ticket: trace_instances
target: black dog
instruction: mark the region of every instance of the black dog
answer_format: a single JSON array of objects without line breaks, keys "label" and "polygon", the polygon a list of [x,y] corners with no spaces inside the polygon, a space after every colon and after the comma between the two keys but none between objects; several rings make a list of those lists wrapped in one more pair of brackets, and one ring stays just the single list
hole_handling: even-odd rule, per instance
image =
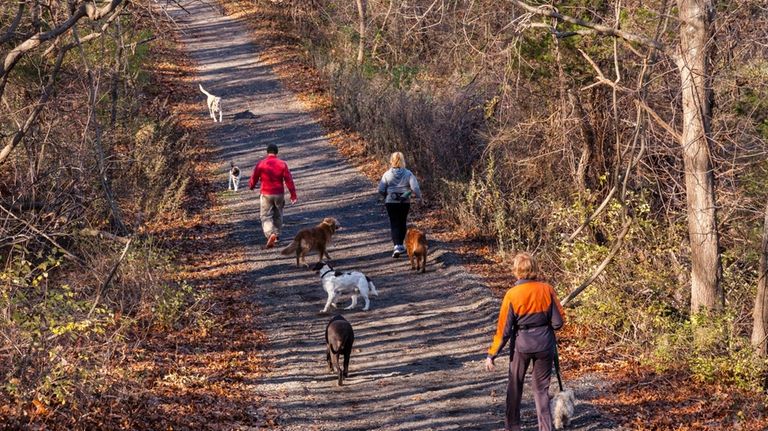
[{"label": "black dog", "polygon": [[[331,372],[338,372],[338,385],[341,386],[344,378],[348,376],[349,361],[354,340],[354,334],[352,326],[342,315],[335,315],[329,322],[326,328],[325,336],[327,347],[327,361]],[[343,354],[343,369],[339,364],[339,354]]]}]

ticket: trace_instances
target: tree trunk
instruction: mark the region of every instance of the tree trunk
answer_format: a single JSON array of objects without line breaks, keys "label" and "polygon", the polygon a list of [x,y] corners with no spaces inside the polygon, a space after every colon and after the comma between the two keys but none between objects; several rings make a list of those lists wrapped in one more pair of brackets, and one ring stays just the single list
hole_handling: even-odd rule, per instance
[{"label": "tree trunk", "polygon": [[580,193],[585,193],[585,191],[593,186],[588,179],[588,170],[592,162],[592,157],[596,143],[595,133],[589,118],[582,105],[582,103],[577,93],[569,90],[568,93],[569,98],[574,107],[575,112],[578,118],[582,137],[581,153],[577,167],[576,174],[576,182]]},{"label": "tree trunk", "polygon": [[362,64],[364,60],[365,37],[366,29],[366,12],[367,0],[356,0],[359,18],[359,39],[357,59],[357,64]]},{"label": "tree trunk", "polygon": [[753,329],[751,339],[753,346],[760,356],[764,357],[768,357],[768,282],[767,278],[768,274],[768,204],[766,204],[764,219],[763,232],[759,262],[757,293],[753,311]]},{"label": "tree trunk", "polygon": [[721,309],[724,301],[723,292],[720,285],[721,271],[714,188],[714,177],[710,155],[710,145],[711,129],[710,125],[711,105],[710,72],[708,68],[714,11],[713,0],[678,0],[680,22],[681,42],[678,65],[681,76],[682,104],[683,110],[681,142],[684,160],[688,226],[692,265],[691,282],[691,312]]}]

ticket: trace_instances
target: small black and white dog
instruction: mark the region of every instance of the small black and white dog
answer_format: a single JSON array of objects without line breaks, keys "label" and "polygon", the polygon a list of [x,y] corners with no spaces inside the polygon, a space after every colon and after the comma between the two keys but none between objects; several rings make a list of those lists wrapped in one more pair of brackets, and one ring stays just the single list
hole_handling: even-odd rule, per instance
[{"label": "small black and white dog", "polygon": [[327,263],[320,261],[312,268],[319,273],[322,285],[328,296],[324,309],[320,312],[326,313],[338,298],[340,296],[346,294],[352,294],[352,303],[344,309],[349,310],[357,306],[358,297],[362,297],[365,302],[364,311],[368,311],[370,306],[369,294],[375,296],[379,296],[376,288],[372,281],[362,273],[357,271],[349,272],[336,271]]},{"label": "small black and white dog", "polygon": [[230,162],[229,179],[228,186],[228,190],[232,190],[237,191],[239,187],[241,172],[239,168],[232,162]]},{"label": "small black and white dog", "polygon": [[208,92],[199,83],[199,87],[202,93],[204,93],[207,97],[207,105],[211,117],[216,123],[216,113],[218,113],[218,122],[222,121],[223,112],[221,108],[221,97],[212,94]]},{"label": "small black and white dog", "polygon": [[[341,386],[344,378],[348,377],[349,365],[349,361],[354,341],[354,334],[352,326],[342,315],[335,315],[329,322],[326,328],[325,337],[327,348],[327,360],[331,373],[338,373],[338,385]],[[339,361],[339,355],[343,355],[343,368]]]}]

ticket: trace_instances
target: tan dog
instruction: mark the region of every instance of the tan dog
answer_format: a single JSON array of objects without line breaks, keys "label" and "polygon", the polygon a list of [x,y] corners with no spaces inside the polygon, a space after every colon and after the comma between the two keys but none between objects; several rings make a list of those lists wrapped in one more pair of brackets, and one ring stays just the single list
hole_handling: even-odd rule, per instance
[{"label": "tan dog", "polygon": [[317,250],[319,254],[319,261],[322,261],[323,256],[331,259],[327,251],[332,235],[341,227],[335,218],[325,218],[317,227],[303,229],[298,232],[291,243],[281,251],[282,255],[296,254],[296,261],[297,267],[300,266],[300,261],[306,264],[304,257],[309,252],[313,250]]},{"label": "tan dog", "polygon": [[405,245],[411,267],[411,269],[420,270],[423,274],[425,271],[428,249],[428,245],[426,235],[421,231],[415,228],[408,228],[405,239]]}]

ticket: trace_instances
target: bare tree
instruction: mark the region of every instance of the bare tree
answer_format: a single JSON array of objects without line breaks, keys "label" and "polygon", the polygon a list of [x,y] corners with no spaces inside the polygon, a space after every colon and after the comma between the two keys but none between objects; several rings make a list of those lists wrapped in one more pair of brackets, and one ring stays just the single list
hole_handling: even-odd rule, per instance
[{"label": "bare tree", "polygon": [[768,356],[768,252],[768,204],[766,204],[764,215],[764,221],[759,262],[757,290],[756,298],[753,311],[753,328],[751,338],[752,344],[760,355],[764,357]]},{"label": "bare tree", "polygon": [[362,64],[364,60],[365,41],[366,29],[366,18],[367,0],[355,0],[357,8],[359,21],[358,25],[359,37],[357,59],[357,64]]},{"label": "bare tree", "polygon": [[691,252],[691,311],[721,309],[724,302],[723,292],[720,285],[721,271],[716,210],[714,176],[710,152],[712,99],[709,68],[714,10],[714,0],[677,0],[680,22],[680,52],[677,61],[681,79],[682,105],[683,116],[680,143],[682,147],[685,170],[685,182],[687,199],[688,229]]},{"label": "bare tree", "polygon": [[[595,34],[609,36],[662,51],[676,60],[681,78],[682,109],[683,113],[682,132],[672,134],[678,139],[683,151],[687,205],[688,233],[691,250],[691,311],[722,309],[724,298],[720,284],[721,270],[716,211],[714,176],[711,158],[711,133],[710,122],[712,99],[710,88],[711,75],[708,66],[711,55],[711,40],[714,16],[714,4],[712,0],[677,0],[680,22],[680,45],[672,51],[658,40],[624,31],[618,28],[594,23],[562,14],[550,6],[534,6],[519,0],[512,1],[531,14],[548,17],[588,29],[561,33],[554,27],[547,27],[560,37]],[[666,124],[669,131],[674,128]]]},{"label": "bare tree", "polygon": [[[116,18],[120,11],[116,10],[123,0],[112,0],[100,8],[89,2],[81,2],[67,19],[53,28],[45,32],[39,31],[12,48],[9,52],[5,53],[3,63],[0,67],[0,98],[4,95],[11,72],[22,58],[28,53],[37,49],[46,42],[52,42],[52,48],[58,46],[59,38],[72,28],[79,21],[86,16],[92,20],[97,21],[110,14],[101,31],[92,33],[82,38],[81,43],[100,37],[107,27]],[[32,109],[24,124],[8,141],[0,151],[0,164],[6,161],[13,150],[22,140],[36,120],[49,98],[49,90],[44,90],[38,102]],[[20,5],[17,17],[2,40],[13,41],[13,31],[18,24],[17,21],[23,12],[23,5]],[[75,44],[69,44],[59,48],[62,55],[76,46]],[[50,77],[51,86],[54,82],[59,69],[57,66]]]}]

